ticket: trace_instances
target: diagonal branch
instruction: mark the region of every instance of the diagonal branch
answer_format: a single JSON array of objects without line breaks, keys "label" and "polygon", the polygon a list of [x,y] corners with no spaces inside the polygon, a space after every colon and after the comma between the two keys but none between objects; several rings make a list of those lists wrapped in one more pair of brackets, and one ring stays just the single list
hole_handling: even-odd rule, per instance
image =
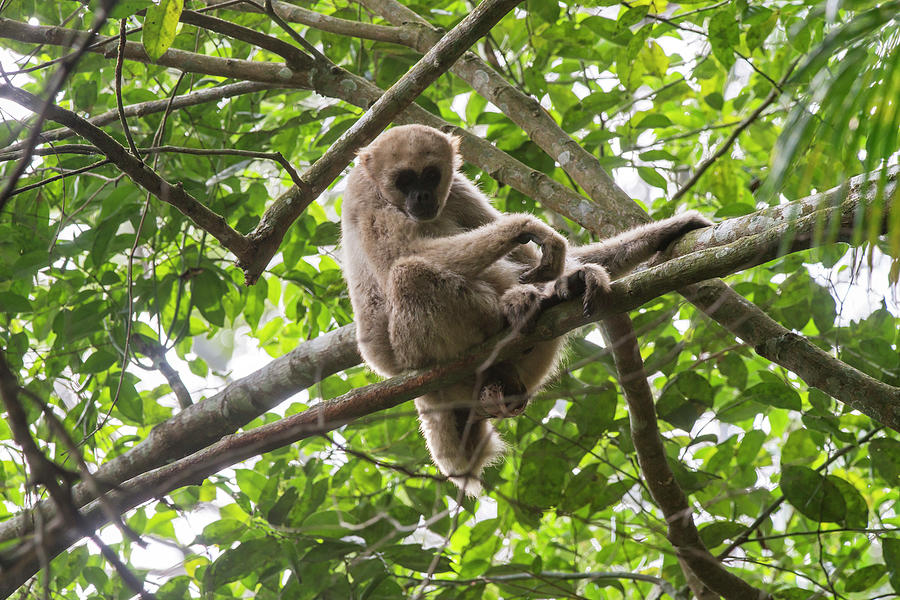
[{"label": "diagonal branch", "polygon": [[671,201],[676,202],[690,190],[710,167],[730,149],[741,133],[757,120],[762,114],[783,92],[782,87],[788,80],[800,58],[798,57],[788,68],[779,82],[775,84],[770,92],[760,105],[737,126],[713,154],[699,164],[687,182],[672,195]]}]

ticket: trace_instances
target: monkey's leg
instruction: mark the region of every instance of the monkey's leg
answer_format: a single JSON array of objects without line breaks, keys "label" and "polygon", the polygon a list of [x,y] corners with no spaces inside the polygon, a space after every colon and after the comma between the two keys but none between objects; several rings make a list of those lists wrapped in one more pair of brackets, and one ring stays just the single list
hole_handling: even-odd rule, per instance
[{"label": "monkey's leg", "polygon": [[389,339],[400,368],[420,368],[453,358],[504,327],[497,290],[482,279],[465,277],[452,270],[446,270],[419,257],[407,257],[397,261],[391,269],[385,291]]},{"label": "monkey's leg", "polygon": [[671,243],[690,231],[712,225],[710,221],[695,211],[690,211],[679,215],[632,229],[612,238],[594,244],[570,249],[570,255],[583,263],[592,263],[602,265],[614,278],[629,271],[642,262],[646,261],[658,252],[665,250]]},{"label": "monkey's leg", "polygon": [[472,495],[479,493],[481,486],[479,479],[484,467],[494,462],[503,454],[505,447],[497,432],[489,421],[475,416],[472,409],[472,386],[468,383],[460,383],[416,399],[416,404],[422,433],[429,451],[436,466],[467,494]]}]

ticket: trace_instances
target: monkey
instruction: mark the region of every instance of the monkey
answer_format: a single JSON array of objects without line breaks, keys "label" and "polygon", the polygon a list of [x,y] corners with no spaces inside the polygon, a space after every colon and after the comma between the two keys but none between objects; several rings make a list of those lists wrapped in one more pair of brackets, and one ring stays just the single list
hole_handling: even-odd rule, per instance
[{"label": "monkey", "polygon": [[[343,270],[356,320],[358,345],[365,362],[380,375],[393,376],[407,369],[426,368],[454,358],[507,327],[526,329],[543,308],[581,296],[586,311],[601,305],[610,288],[610,277],[620,275],[657,254],[688,231],[712,224],[697,212],[689,212],[640,227],[591,245],[570,247],[566,239],[537,217],[525,213],[506,214],[494,209],[475,184],[460,172],[459,138],[421,124],[389,128],[358,153],[358,162],[348,175],[342,206]],[[536,344],[517,358],[497,362],[477,374],[415,399],[421,431],[436,467],[468,495],[480,494],[482,469],[500,459],[506,447],[490,419],[517,416],[555,370],[563,347],[563,337]]]}]

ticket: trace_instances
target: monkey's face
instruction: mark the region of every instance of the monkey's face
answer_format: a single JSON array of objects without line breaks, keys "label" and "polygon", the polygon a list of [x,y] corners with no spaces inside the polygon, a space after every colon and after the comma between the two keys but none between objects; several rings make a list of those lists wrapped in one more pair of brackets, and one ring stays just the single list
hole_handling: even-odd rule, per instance
[{"label": "monkey's face", "polygon": [[378,188],[379,195],[416,221],[424,222],[436,219],[440,214],[446,202],[452,178],[459,162],[456,146],[456,139],[432,128],[419,125],[407,125],[393,128],[385,132],[368,147],[360,152],[361,163]]},{"label": "monkey's face", "polygon": [[428,221],[434,219],[438,214],[443,206],[443,201],[439,201],[438,193],[442,178],[441,169],[436,165],[429,165],[418,171],[411,169],[403,169],[396,171],[391,184],[403,198],[404,211],[411,217],[420,221]]}]

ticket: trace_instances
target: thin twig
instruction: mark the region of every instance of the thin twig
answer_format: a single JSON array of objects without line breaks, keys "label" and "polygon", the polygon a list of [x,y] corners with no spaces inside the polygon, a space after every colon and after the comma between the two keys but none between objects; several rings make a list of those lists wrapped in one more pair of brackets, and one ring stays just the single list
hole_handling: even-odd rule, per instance
[{"label": "thin twig", "polygon": [[10,197],[27,192],[34,189],[44,186],[56,181],[96,169],[112,162],[110,159],[105,159],[86,166],[45,179],[39,182],[18,188],[11,191]]},{"label": "thin twig", "polygon": [[129,128],[124,110],[124,106],[122,98],[122,75],[125,52],[126,38],[126,19],[122,18],[120,22],[120,29],[119,40],[115,70],[115,94],[120,121],[127,141],[133,155],[140,160],[140,156]]},{"label": "thin twig", "polygon": [[694,173],[684,185],[672,195],[671,202],[676,202],[693,187],[704,173],[722,156],[728,151],[743,131],[756,121],[759,117],[781,94],[781,87],[787,80],[799,60],[799,56],[789,67],[779,83],[775,83],[773,88],[761,104],[731,132],[729,136],[712,156],[703,161],[697,168]]}]

